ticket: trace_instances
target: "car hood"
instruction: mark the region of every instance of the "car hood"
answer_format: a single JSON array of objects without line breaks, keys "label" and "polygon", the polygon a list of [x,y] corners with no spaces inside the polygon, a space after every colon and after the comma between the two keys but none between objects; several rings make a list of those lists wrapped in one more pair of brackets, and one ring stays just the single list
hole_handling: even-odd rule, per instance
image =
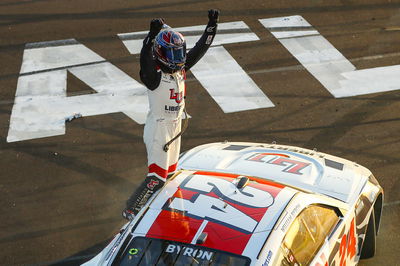
[{"label": "car hood", "polygon": [[184,169],[214,171],[254,176],[270,180],[301,189],[329,196],[348,203],[356,199],[371,174],[369,170],[353,162],[334,156],[312,150],[290,146],[282,145],[237,142],[233,143],[226,142],[222,143],[212,143],[199,146],[185,153],[181,158],[179,162],[179,168]]}]

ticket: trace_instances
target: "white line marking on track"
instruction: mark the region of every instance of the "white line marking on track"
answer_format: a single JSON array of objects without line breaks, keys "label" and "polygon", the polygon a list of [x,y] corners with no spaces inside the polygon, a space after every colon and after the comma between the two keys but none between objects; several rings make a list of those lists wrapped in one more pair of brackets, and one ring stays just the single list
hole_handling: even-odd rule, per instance
[{"label": "white line marking on track", "polygon": [[191,70],[194,75],[217,103],[225,113],[229,113],[247,110],[274,107],[274,105],[256,84],[225,49],[224,47],[211,47],[205,55]]},{"label": "white line marking on track", "polygon": [[400,65],[381,67],[359,70],[348,60],[327,40],[316,31],[305,19],[300,16],[291,16],[267,19],[260,19],[261,24],[271,32],[292,55],[336,98],[354,96],[400,89]]}]

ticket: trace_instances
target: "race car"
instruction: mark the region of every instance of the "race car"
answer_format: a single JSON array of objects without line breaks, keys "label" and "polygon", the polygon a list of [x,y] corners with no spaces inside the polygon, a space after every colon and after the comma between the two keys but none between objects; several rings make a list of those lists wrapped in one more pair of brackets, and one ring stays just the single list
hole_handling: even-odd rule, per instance
[{"label": "race car", "polygon": [[380,223],[383,201],[383,189],[369,170],[353,162],[313,150],[284,145],[237,142],[223,142],[202,145],[194,148],[181,155],[179,162],[179,170],[158,193],[154,194],[134,219],[126,224],[103,251],[83,265],[256,265],[356,265],[360,259],[373,257],[375,253],[376,238]]}]

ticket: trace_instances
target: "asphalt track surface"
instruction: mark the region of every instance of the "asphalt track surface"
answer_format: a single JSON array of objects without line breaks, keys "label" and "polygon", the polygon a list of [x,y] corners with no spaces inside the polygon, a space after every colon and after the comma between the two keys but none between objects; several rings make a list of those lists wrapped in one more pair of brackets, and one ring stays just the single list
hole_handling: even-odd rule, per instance
[{"label": "asphalt track surface", "polygon": [[[139,60],[137,55],[130,55],[116,34],[121,33],[147,30],[151,17],[163,17],[172,27],[206,24],[208,8],[217,8],[221,10],[220,22],[244,21],[261,40],[256,42],[229,44],[224,46],[275,105],[271,108],[225,114],[201,86],[189,73],[187,106],[192,118],[182,141],[182,151],[204,143],[227,140],[231,141],[272,142],[312,148],[349,159],[367,167],[376,175],[385,191],[385,201],[382,227],[378,238],[377,254],[373,259],[362,261],[359,265],[400,265],[398,254],[400,247],[400,184],[399,180],[400,164],[400,91],[396,90],[353,97],[335,98],[259,23],[257,19],[296,15],[302,15],[349,60],[359,69],[400,64],[400,1],[382,0],[361,0],[237,1],[206,1],[182,0],[170,1],[84,0],[0,0],[0,239],[0,265],[38,265],[57,264],[74,265],[88,259],[102,248],[124,222],[120,215],[125,200],[146,174],[146,155],[142,137],[143,128],[121,113],[79,118],[68,123],[65,135],[10,143],[6,141],[25,43],[75,38],[138,81]],[[90,88],[74,76],[68,75],[68,96],[90,93]]]}]

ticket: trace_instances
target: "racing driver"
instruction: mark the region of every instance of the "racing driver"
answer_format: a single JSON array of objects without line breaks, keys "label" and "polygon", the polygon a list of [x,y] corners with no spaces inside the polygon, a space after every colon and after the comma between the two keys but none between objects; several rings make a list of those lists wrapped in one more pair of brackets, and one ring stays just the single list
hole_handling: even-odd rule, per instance
[{"label": "racing driver", "polygon": [[149,111],[144,129],[144,142],[146,146],[148,161],[148,173],[145,179],[127,201],[126,206],[122,213],[124,218],[131,220],[152,195],[163,186],[167,179],[173,175],[176,170],[179,157],[180,149],[181,121],[185,106],[185,86],[186,72],[201,59],[211,45],[216,33],[219,14],[218,10],[212,9],[207,12],[209,20],[204,32],[193,48],[186,52],[186,42],[182,34],[170,28],[161,18],[153,19],[150,24],[150,31],[144,40],[140,56],[140,78],[148,89]]}]

